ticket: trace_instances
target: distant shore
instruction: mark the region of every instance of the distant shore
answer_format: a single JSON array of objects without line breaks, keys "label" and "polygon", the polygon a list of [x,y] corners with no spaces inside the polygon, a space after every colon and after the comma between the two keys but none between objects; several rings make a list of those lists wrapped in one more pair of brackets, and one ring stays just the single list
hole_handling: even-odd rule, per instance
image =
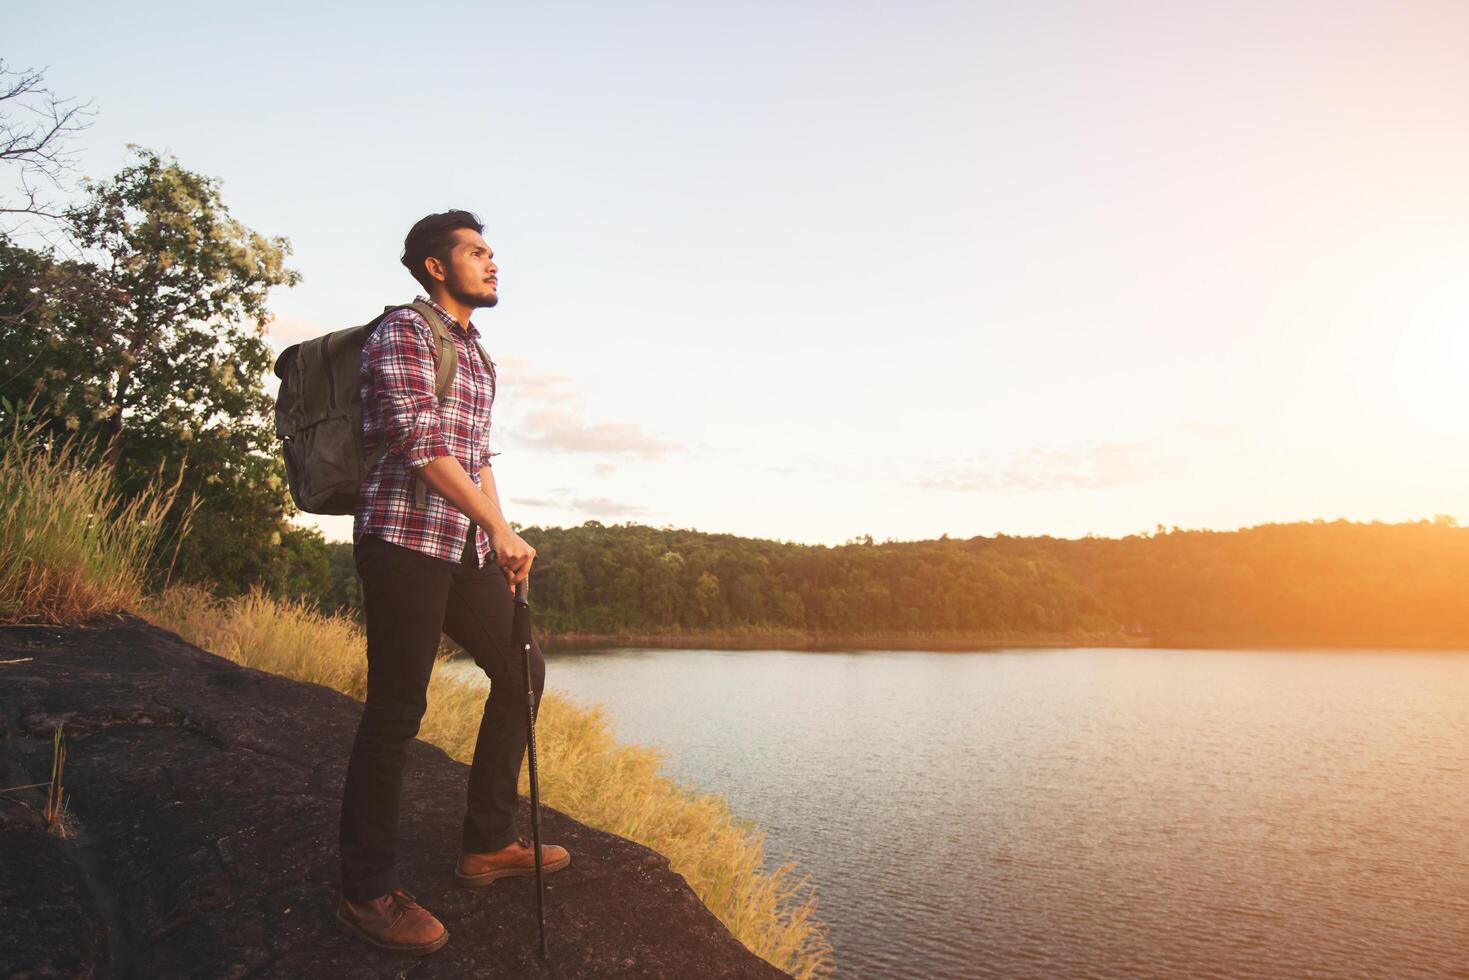
[{"label": "distant shore", "polygon": [[780,649],[817,652],[856,651],[890,651],[975,652],[1021,648],[1052,649],[1078,648],[1237,649],[1246,650],[1284,649],[1469,650],[1469,638],[1373,638],[1358,640],[1300,635],[1280,638],[1199,636],[1180,634],[1152,636],[1112,633],[1054,634],[815,634],[803,631],[783,631],[756,633],[711,631],[698,633],[601,633],[569,632],[538,634],[538,639],[548,651],[646,647],[743,650]]},{"label": "distant shore", "polygon": [[1080,636],[1047,635],[1043,636],[884,634],[815,634],[802,632],[757,633],[621,634],[564,633],[547,635],[542,641],[549,650],[568,649],[650,647],[662,648],[751,649],[788,649],[817,652],[890,650],[960,652],[1015,648],[1120,647],[1149,646],[1147,640],[1111,634]]}]

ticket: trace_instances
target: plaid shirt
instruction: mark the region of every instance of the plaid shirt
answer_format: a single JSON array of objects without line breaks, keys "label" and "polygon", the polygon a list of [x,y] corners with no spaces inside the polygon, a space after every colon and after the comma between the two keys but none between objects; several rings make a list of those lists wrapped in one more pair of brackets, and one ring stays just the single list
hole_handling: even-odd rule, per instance
[{"label": "plaid shirt", "polygon": [[[495,385],[495,373],[486,367],[474,343],[479,334],[473,324],[463,327],[444,309],[419,295],[414,302],[428,302],[442,317],[458,349],[458,365],[453,383],[441,402],[434,396],[438,354],[433,332],[426,320],[414,310],[397,310],[383,319],[363,347],[358,389],[363,408],[364,453],[387,441],[389,449],[361,483],[354,517],[353,542],[369,532],[388,541],[456,564],[461,560],[472,521],[440,494],[425,484],[425,507],[413,506],[415,471],[436,458],[454,455],[477,486],[480,482],[479,467],[490,465],[489,438]],[[490,550],[486,531],[477,529],[476,546],[479,563],[483,565]]]}]

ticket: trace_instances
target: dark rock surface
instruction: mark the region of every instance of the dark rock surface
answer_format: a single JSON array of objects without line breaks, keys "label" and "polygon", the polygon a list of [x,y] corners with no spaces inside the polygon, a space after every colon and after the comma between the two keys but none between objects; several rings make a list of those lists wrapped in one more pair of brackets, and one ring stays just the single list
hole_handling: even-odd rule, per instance
[{"label": "dark rock surface", "polygon": [[[64,782],[77,832],[66,841],[45,833],[38,815],[45,789],[0,793],[0,977],[785,977],[739,944],[659,854],[543,807],[542,838],[568,846],[573,864],[545,880],[550,960],[538,959],[534,878],[510,878],[470,891],[452,883],[468,769],[422,741],[410,747],[400,834],[400,868],[406,888],[445,922],[452,937],[442,950],[420,961],[380,952],[336,930],[336,833],[345,764],[361,705],[333,691],[240,667],[128,616],[82,628],[0,627],[0,788],[49,779],[53,728],[64,721],[68,750]],[[528,804],[522,800],[521,827],[529,832]]]}]

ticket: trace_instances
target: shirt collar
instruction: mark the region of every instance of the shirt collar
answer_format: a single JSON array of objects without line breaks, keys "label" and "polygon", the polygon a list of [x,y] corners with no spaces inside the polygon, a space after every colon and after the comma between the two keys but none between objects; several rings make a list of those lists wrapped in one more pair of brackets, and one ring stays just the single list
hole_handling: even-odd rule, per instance
[{"label": "shirt collar", "polygon": [[421,302],[426,303],[439,313],[446,323],[463,331],[469,338],[473,339],[479,337],[479,332],[471,321],[467,327],[459,323],[457,319],[444,308],[426,296],[420,295],[415,298],[415,302]]}]

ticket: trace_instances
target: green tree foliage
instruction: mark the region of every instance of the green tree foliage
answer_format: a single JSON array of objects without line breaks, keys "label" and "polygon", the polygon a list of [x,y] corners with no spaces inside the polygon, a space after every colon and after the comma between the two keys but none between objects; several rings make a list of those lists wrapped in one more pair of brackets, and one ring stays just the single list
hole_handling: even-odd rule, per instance
[{"label": "green tree foliage", "polygon": [[361,583],[357,573],[352,544],[348,542],[323,542],[326,559],[327,582],[321,591],[302,591],[295,594],[314,602],[322,611],[361,616],[362,596]]},{"label": "green tree foliage", "polygon": [[0,394],[33,405],[59,428],[99,435],[123,492],[138,492],[162,463],[186,462],[183,500],[196,493],[201,501],[175,573],[235,593],[257,582],[283,594],[305,588],[322,593],[331,586],[327,550],[318,534],[292,529],[284,520],[291,507],[273,430],[272,403],[262,383],[273,356],[264,338],[269,290],[298,282],[299,274],[286,268],[287,240],[262,236],[229,216],[217,181],[190,171],[174,160],[134,146],[132,161],[111,180],[85,184],[85,198],[65,212],[75,258],[0,240]]},{"label": "green tree foliage", "polygon": [[827,635],[853,636],[901,633],[991,634],[1109,632],[1117,628],[1098,600],[1067,571],[1054,562],[966,551],[956,543],[937,541],[873,545],[871,539],[838,547],[814,546],[628,524],[610,527],[591,520],[577,528],[523,528],[520,533],[538,550],[533,591],[537,626],[550,631],[607,634],[793,631]]}]

